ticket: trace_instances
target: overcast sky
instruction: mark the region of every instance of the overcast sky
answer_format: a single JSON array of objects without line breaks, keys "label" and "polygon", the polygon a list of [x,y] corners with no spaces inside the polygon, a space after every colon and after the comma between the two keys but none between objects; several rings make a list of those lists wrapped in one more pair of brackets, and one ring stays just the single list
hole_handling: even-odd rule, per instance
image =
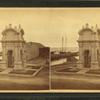
[{"label": "overcast sky", "polygon": [[99,28],[100,26],[100,9],[98,8],[93,9],[91,8],[29,8],[31,9],[27,8],[28,9],[24,8],[25,9],[19,8],[9,8],[3,9],[5,8],[0,8],[0,40],[1,38],[1,33],[5,28],[6,25],[11,24],[12,24],[12,27],[17,26],[20,24],[22,25],[20,26],[24,29],[25,33],[24,37],[26,41],[40,42],[41,43],[47,46],[54,47],[60,47],[61,45],[61,40],[62,36],[67,37],[67,46],[70,47],[77,47],[78,31],[83,27],[81,26],[89,22],[90,26],[95,26],[97,23]]}]

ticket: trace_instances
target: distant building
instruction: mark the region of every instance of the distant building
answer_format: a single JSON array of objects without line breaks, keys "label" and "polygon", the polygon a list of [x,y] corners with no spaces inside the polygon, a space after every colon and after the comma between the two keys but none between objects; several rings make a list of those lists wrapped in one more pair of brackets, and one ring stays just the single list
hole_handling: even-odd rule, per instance
[{"label": "distant building", "polygon": [[39,56],[45,58],[45,59],[49,59],[50,55],[50,48],[48,47],[40,47],[39,50]]},{"label": "distant building", "polygon": [[79,47],[79,62],[78,66],[81,68],[87,68],[96,69],[100,68],[100,30],[97,26],[97,24],[94,28],[92,27],[90,28],[87,23],[86,26],[82,28],[79,32],[79,37],[78,41]]},{"label": "distant building", "polygon": [[41,45],[43,44],[32,42],[28,42],[24,44],[24,55],[26,56],[26,60],[30,60],[39,56],[40,54],[40,50],[39,52],[40,48],[45,48],[45,46]]},{"label": "distant building", "polygon": [[[46,50],[45,52],[42,50],[39,49],[43,48],[41,49],[46,48],[48,48],[39,43],[32,42],[28,42],[28,43],[24,40],[23,35],[24,35],[24,31],[21,27],[20,24],[18,28],[17,27],[13,28],[12,29],[11,23],[2,33],[2,41],[1,39],[2,47],[2,61],[0,61],[0,66],[3,68],[13,68],[20,69],[24,68],[27,64],[29,60],[31,60],[35,58],[38,58],[41,54],[43,57],[43,54],[46,54]],[[49,55],[48,53],[47,55]],[[34,63],[34,60],[33,61]]]}]

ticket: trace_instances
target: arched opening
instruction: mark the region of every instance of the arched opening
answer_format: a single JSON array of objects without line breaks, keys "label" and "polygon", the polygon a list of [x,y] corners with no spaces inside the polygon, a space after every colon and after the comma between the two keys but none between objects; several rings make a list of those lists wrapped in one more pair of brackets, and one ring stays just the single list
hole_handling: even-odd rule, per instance
[{"label": "arched opening", "polygon": [[99,64],[100,67],[100,60],[99,62],[100,58],[100,54],[98,49],[97,52],[97,60]]},{"label": "arched opening", "polygon": [[84,67],[86,68],[90,68],[91,66],[91,56],[89,50],[85,50],[84,53]]},{"label": "arched opening", "polygon": [[23,53],[21,49],[20,51],[20,57],[22,64],[22,66],[24,66],[23,57]]},{"label": "arched opening", "polygon": [[14,62],[13,51],[12,50],[8,50],[7,55],[7,63],[9,68],[13,68],[14,66]]},{"label": "arched opening", "polygon": [[21,62],[23,59],[22,60],[23,55],[22,50],[20,50],[20,56]]}]

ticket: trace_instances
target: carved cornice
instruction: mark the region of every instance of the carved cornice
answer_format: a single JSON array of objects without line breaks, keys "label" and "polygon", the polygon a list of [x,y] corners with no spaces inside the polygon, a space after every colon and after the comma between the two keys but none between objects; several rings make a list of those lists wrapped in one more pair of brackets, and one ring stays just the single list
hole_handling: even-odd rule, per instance
[{"label": "carved cornice", "polygon": [[77,42],[100,42],[100,39],[99,41],[97,40],[77,40]]},{"label": "carved cornice", "polygon": [[7,41],[3,41],[1,40],[0,42],[3,43],[25,43],[25,41],[19,40],[13,41],[15,40]]}]

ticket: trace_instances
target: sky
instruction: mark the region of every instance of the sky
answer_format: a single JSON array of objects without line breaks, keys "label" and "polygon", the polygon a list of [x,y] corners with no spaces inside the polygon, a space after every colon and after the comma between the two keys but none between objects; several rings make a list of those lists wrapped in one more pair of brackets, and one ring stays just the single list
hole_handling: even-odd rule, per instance
[{"label": "sky", "polygon": [[99,28],[100,26],[100,8],[0,8],[0,40],[2,36],[2,31],[4,30],[6,25],[12,24],[12,27],[19,26],[17,25],[21,24],[21,26],[24,30],[25,34],[24,35],[25,40],[28,42],[30,41],[42,43],[43,45],[51,47],[61,47],[62,42],[62,36],[67,38],[67,43],[63,45],[69,47],[78,47],[78,42],[77,44],[78,36],[78,31],[83,28],[81,27],[87,23],[89,23],[90,28],[92,26],[96,27],[94,26],[97,24]]}]

